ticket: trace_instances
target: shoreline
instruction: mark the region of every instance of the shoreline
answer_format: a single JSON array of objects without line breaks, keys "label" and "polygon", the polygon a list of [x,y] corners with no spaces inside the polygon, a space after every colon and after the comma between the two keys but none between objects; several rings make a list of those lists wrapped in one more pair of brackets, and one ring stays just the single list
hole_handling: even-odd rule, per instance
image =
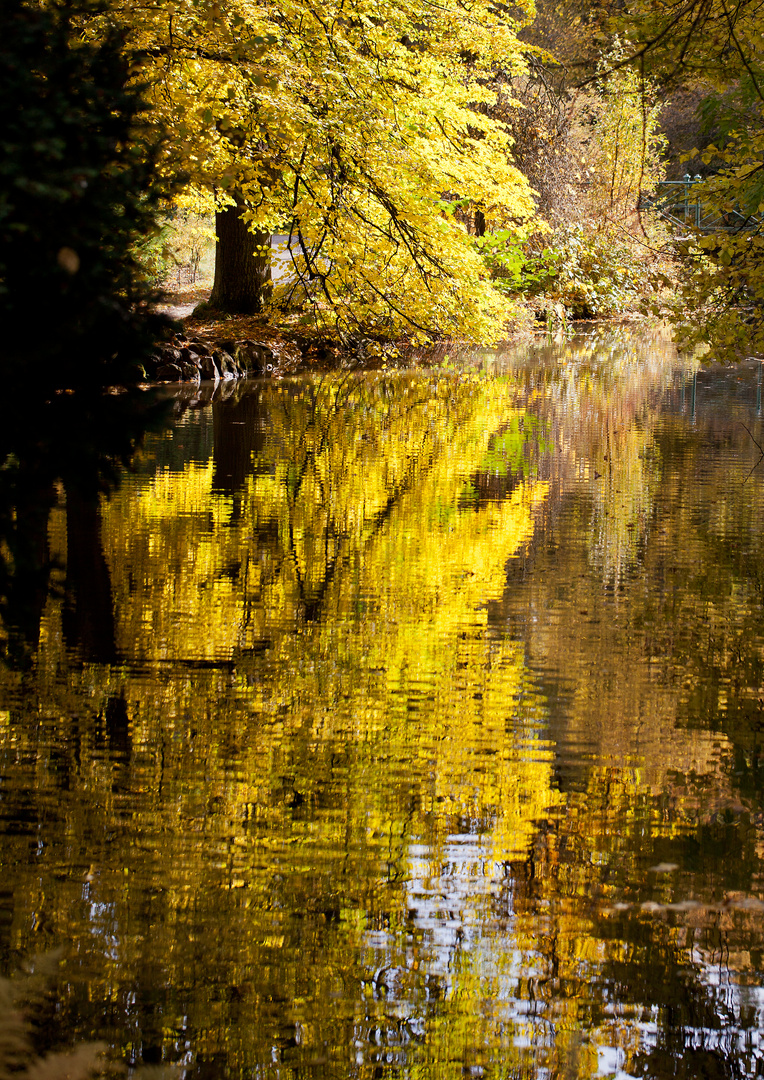
[{"label": "shoreline", "polygon": [[[467,350],[475,350],[481,346],[447,339],[422,347],[407,341],[389,341],[367,337],[356,339],[350,346],[315,331],[288,332],[272,325],[262,316],[196,314],[192,312],[176,321],[179,327],[167,342],[159,343],[144,365],[147,382],[152,385],[218,383],[249,377],[285,377],[301,374],[348,370],[371,371],[388,367],[439,366]],[[619,316],[571,321],[556,332],[572,336],[594,326],[631,326],[646,319],[634,312]],[[499,347],[509,347],[554,333],[540,324],[502,341]],[[169,315],[183,305],[172,304],[184,294],[170,294],[161,309]]]}]

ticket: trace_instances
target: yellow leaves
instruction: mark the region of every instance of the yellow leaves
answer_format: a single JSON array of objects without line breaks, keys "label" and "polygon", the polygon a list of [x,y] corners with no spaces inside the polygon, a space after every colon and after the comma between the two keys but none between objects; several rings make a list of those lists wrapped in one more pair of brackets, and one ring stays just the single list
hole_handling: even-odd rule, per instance
[{"label": "yellow leaves", "polygon": [[600,87],[598,95],[590,98],[589,109],[596,124],[596,149],[589,156],[587,174],[590,178],[588,198],[599,217],[626,219],[632,212],[637,193],[647,191],[663,175],[662,152],[666,141],[659,129],[660,104],[655,86],[648,81],[643,83],[638,72],[622,68],[612,72]]},{"label": "yellow leaves", "polygon": [[494,292],[461,227],[444,222],[440,208],[444,193],[454,192],[485,207],[498,223],[528,220],[534,212],[532,195],[524,178],[508,163],[509,141],[503,125],[474,107],[497,101],[483,76],[496,62],[518,74],[525,68],[525,49],[516,32],[532,14],[532,4],[522,5],[519,18],[502,17],[488,0],[478,0],[467,8],[451,0],[424,13],[413,0],[330,2],[319,10],[302,0],[232,0],[225,8],[216,3],[178,7],[170,0],[160,0],[149,15],[115,9],[149,59],[145,75],[153,85],[157,118],[169,123],[196,188],[245,192],[253,204],[253,222],[267,227],[289,221],[310,239],[311,270],[281,287],[277,302],[312,308],[320,323],[377,327],[383,320],[388,332],[453,333],[475,340],[497,340],[509,314],[504,300]]}]

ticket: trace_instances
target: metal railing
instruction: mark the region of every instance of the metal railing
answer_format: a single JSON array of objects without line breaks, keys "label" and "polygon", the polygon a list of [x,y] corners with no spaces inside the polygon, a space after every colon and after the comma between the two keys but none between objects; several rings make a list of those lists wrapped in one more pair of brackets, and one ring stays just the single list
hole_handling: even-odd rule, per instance
[{"label": "metal railing", "polygon": [[727,232],[731,233],[759,229],[764,223],[762,214],[746,215],[737,208],[720,213],[717,208],[704,203],[702,196],[693,195],[693,188],[705,179],[699,175],[692,177],[687,173],[681,181],[662,181],[658,183],[654,194],[640,198],[640,209],[658,213],[666,220],[680,227],[689,227],[703,233]]}]

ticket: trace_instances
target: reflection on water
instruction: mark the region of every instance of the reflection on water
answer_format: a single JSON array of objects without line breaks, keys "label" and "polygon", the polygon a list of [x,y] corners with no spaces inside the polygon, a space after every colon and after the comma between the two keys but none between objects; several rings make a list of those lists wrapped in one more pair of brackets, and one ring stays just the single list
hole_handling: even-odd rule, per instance
[{"label": "reflection on water", "polygon": [[[694,371],[658,337],[639,341],[593,338],[482,360],[466,373],[383,373],[245,385],[225,403],[185,402],[174,428],[149,437],[116,491],[99,502],[48,476],[37,564],[46,568],[23,626],[7,607],[0,687],[0,956],[7,971],[26,955],[62,945],[57,1038],[104,1038],[127,1063],[179,1062],[187,1077],[736,1077],[762,1074],[764,862],[763,465],[749,474],[764,441],[758,370]],[[32,652],[18,661],[20,634]]]}]

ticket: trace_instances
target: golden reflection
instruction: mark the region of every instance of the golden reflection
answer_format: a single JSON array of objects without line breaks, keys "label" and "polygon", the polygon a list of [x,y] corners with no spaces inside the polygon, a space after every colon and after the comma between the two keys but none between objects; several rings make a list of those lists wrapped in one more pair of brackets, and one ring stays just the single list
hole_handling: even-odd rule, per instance
[{"label": "golden reflection", "polygon": [[[296,1079],[308,1068],[343,1077],[475,1075],[577,1077],[669,1071],[700,1031],[714,1054],[715,1017],[742,1026],[746,981],[757,986],[762,838],[760,724],[764,655],[757,611],[762,528],[759,478],[736,500],[724,468],[703,449],[717,422],[682,412],[683,369],[660,342],[639,353],[572,341],[545,361],[492,362],[496,373],[377,375],[255,385],[207,410],[186,412],[172,439],[151,438],[112,498],[86,505],[67,487],[47,520],[55,589],[45,607],[33,670],[2,673],[0,758],[16,826],[3,840],[13,899],[5,949],[20,953],[67,941],[64,1011],[75,1031],[99,1025],[128,1060],[184,1060],[190,1075],[231,1072]],[[721,956],[730,992],[720,996],[714,966]],[[726,426],[723,445],[745,446]]]}]

